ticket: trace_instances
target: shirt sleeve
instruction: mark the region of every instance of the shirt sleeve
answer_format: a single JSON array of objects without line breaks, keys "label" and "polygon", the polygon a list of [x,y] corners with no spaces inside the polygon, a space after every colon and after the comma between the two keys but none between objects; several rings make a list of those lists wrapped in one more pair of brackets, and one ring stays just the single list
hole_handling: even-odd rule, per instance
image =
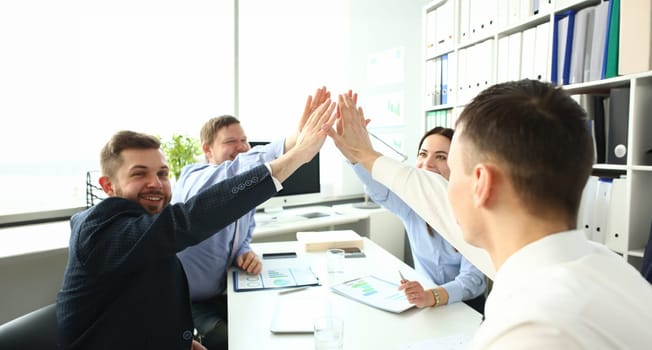
[{"label": "shirt sleeve", "polygon": [[283,189],[283,187],[280,181],[273,175],[271,166],[268,161],[263,165],[265,165],[271,175],[271,177],[276,188],[277,192],[278,192]]},{"label": "shirt sleeve", "polygon": [[481,271],[471,264],[466,258],[462,257],[460,263],[460,271],[458,275],[455,279],[440,286],[445,288],[449,296],[449,304],[478,297],[480,295],[486,290],[486,281],[484,276]]},{"label": "shirt sleeve", "polygon": [[352,166],[352,169],[364,186],[364,191],[373,201],[403,219],[407,217],[412,211],[406,203],[393,193],[384,185],[373,179],[370,173],[360,164],[357,163]]},{"label": "shirt sleeve", "polygon": [[495,270],[488,254],[485,250],[475,247],[464,241],[461,230],[456,220],[447,197],[447,182],[444,178],[437,174],[403,164],[389,157],[381,156],[374,163],[372,169],[373,178],[387,187],[398,196],[463,255],[488,277],[493,279],[495,275]]},{"label": "shirt sleeve", "polygon": [[[205,163],[197,163],[188,165],[184,167],[179,178],[174,186],[172,197],[172,203],[184,202],[193,196],[212,185],[252,169],[259,165],[267,163],[277,158],[283,154],[284,150],[284,140],[280,139],[263,146],[258,146],[253,148],[249,151],[238,155],[234,160],[228,160],[218,165]],[[278,180],[273,179],[279,191]],[[269,172],[271,173],[269,166],[267,166]]]},{"label": "shirt sleeve", "polygon": [[[479,348],[491,350],[497,350],[510,349],[517,350],[521,349],[526,350],[569,349],[579,349],[586,348],[566,332],[555,326],[540,323],[532,322],[517,325],[505,331],[496,331],[494,336],[490,339],[483,339],[482,344],[478,344],[474,338],[469,348],[475,349]],[[531,340],[536,339],[536,341]]]},{"label": "shirt sleeve", "polygon": [[[254,214],[251,212],[245,215],[246,217],[239,219],[247,223],[247,230],[245,238],[239,248],[235,256],[237,257],[250,251],[252,251],[250,245],[256,225],[254,217]],[[235,258],[234,261],[235,264]]]}]

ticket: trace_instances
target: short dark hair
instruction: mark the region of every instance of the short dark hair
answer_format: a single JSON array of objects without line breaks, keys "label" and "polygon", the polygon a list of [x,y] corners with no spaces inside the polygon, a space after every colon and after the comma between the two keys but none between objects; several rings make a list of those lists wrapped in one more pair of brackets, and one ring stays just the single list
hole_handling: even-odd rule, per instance
[{"label": "short dark hair", "polygon": [[234,124],[239,124],[240,122],[237,118],[231,115],[223,115],[221,116],[212,118],[207,121],[202,127],[200,131],[200,141],[202,145],[210,145],[214,140],[216,136],[218,131],[222,128]]},{"label": "short dark hair", "polygon": [[421,139],[418,146],[417,152],[419,152],[423,143],[426,138],[432,135],[441,135],[448,138],[451,141],[454,133],[454,130],[450,128],[447,128],[439,126],[431,129],[424,134]]},{"label": "short dark hair", "polygon": [[585,111],[560,87],[534,80],[525,79],[495,85],[481,92],[463,110],[455,124],[462,129],[460,139],[471,147],[464,157],[465,171],[470,171],[475,163],[488,160],[506,164],[505,171],[523,202],[531,213],[540,216],[559,214],[566,216],[569,226],[575,228],[577,215],[583,189],[592,170],[593,158],[592,137],[589,130]]},{"label": "short dark hair", "polygon": [[102,174],[110,178],[114,178],[118,168],[122,165],[123,159],[121,155],[121,152],[127,149],[159,149],[161,144],[159,139],[154,136],[142,133],[126,130],[115,133],[102,149],[100,153],[100,163]]}]

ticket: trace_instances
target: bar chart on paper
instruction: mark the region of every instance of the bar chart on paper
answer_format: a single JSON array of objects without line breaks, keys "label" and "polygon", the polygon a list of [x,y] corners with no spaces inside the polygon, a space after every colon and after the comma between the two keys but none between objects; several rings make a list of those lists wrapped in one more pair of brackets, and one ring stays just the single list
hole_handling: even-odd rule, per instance
[{"label": "bar chart on paper", "polygon": [[250,274],[239,269],[234,271],[234,287],[236,291],[249,291],[265,289],[284,288],[306,286],[319,285],[319,280],[308,265],[300,259],[294,258],[290,259],[276,259],[272,261],[266,261],[260,274]]},{"label": "bar chart on paper", "polygon": [[345,282],[331,287],[334,292],[374,307],[387,311],[398,313],[402,312],[415,306],[409,303],[403,292],[398,290],[398,285],[381,279],[374,276],[369,275]]}]

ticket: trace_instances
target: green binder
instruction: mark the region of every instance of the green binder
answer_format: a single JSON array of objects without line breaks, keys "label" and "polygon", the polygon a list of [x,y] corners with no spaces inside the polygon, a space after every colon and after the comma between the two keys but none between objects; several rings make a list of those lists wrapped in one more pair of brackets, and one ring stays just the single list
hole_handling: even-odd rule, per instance
[{"label": "green binder", "polygon": [[609,24],[607,38],[607,44],[605,50],[605,54],[603,78],[609,78],[618,76],[618,63],[620,24],[620,0],[610,0],[609,16]]}]

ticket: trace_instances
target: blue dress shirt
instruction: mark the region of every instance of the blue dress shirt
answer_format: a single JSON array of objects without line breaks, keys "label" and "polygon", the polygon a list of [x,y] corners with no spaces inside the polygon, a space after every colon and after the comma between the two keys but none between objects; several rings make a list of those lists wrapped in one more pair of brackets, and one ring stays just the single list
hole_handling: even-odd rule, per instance
[{"label": "blue dress shirt", "polygon": [[460,301],[472,299],[482,294],[486,288],[486,282],[483,274],[459,253],[433,229],[433,236],[429,235],[426,222],[419,216],[403,201],[386,187],[373,179],[368,171],[358,163],[353,166],[353,170],[365,186],[365,191],[372,200],[398,216],[405,226],[409,241],[416,271],[429,278],[435,283],[447,290],[449,297],[449,304]]},{"label": "blue dress shirt", "polygon": [[[191,301],[200,301],[208,299],[223,293],[226,288],[226,274],[229,267],[233,264],[232,253],[232,247],[235,247],[234,258],[252,250],[249,245],[255,226],[254,214],[256,209],[253,209],[237,220],[237,228],[239,232],[236,243],[234,242],[236,226],[236,222],[230,224],[209,238],[196,245],[185,249],[177,254],[182,264],[187,277]],[[278,140],[265,145],[252,148],[249,152],[240,154],[232,161],[226,161],[220,165],[204,164],[194,164],[184,167],[173,191],[172,203],[184,202],[200,191],[209,186],[230,177],[277,158],[283,154],[284,148],[284,140]]]}]

